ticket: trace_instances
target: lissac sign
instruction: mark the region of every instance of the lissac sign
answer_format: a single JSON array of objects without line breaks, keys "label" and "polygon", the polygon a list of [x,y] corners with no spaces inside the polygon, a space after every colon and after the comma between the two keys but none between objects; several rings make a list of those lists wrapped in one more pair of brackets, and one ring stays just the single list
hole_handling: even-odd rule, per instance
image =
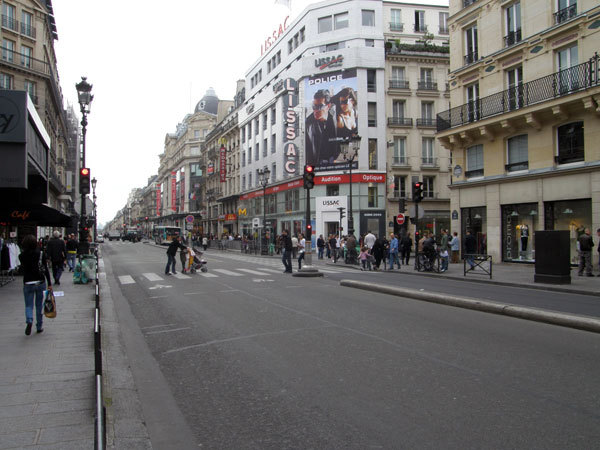
[{"label": "lissac sign", "polygon": [[299,118],[297,108],[299,102],[298,95],[298,83],[293,79],[290,78],[285,80],[285,88],[286,92],[283,98],[283,109],[285,128],[284,126],[283,137],[284,158],[283,165],[284,169],[288,175],[292,176],[297,174],[298,170],[297,166],[298,162],[298,147],[295,142],[299,135]]}]

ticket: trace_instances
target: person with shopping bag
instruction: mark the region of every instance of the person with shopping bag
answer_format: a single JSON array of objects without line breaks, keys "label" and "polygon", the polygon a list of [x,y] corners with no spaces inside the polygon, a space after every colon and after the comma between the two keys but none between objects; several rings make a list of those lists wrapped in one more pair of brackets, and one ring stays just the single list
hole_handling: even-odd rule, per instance
[{"label": "person with shopping bag", "polygon": [[19,258],[23,272],[25,311],[26,325],[25,334],[30,336],[33,322],[33,309],[35,303],[36,317],[36,329],[37,333],[43,332],[43,310],[44,290],[52,291],[52,285],[46,257],[38,247],[36,238],[32,235],[26,235],[21,243],[22,251]]}]

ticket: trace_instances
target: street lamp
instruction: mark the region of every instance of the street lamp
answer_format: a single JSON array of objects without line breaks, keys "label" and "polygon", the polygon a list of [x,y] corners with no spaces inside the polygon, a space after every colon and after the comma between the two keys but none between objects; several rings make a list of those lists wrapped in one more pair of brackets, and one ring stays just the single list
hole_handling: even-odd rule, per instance
[{"label": "street lamp", "polygon": [[270,171],[267,166],[263,169],[258,170],[259,182],[263,189],[263,225],[262,236],[261,243],[262,241],[261,250],[261,254],[264,255],[268,253],[267,248],[266,225],[266,188],[269,183]]},{"label": "street lamp", "polygon": [[[85,159],[86,153],[86,146],[87,116],[90,111],[91,103],[94,97],[91,94],[92,85],[88,83],[86,77],[82,77],[81,82],[77,83],[76,87],[80,109],[82,116],[81,124],[82,128],[82,143],[80,159],[82,168],[86,167]],[[89,247],[86,229],[86,212],[85,193],[81,191],[80,233],[79,236],[79,246],[78,251],[79,255],[85,254],[89,253]]]},{"label": "street lamp", "polygon": [[93,237],[93,242],[96,242],[97,236],[97,224],[96,209],[97,205],[96,202],[97,198],[95,193],[97,182],[96,178],[94,177],[91,181],[92,191],[93,195],[92,200],[93,198],[93,211],[94,221],[93,232],[92,239]]},{"label": "street lamp", "polygon": [[340,148],[344,161],[348,162],[350,178],[349,187],[350,188],[348,216],[348,234],[350,235],[354,234],[353,206],[352,203],[353,198],[352,179],[352,171],[355,158],[358,156],[358,152],[360,148],[361,136],[357,135],[353,135],[340,143]]}]

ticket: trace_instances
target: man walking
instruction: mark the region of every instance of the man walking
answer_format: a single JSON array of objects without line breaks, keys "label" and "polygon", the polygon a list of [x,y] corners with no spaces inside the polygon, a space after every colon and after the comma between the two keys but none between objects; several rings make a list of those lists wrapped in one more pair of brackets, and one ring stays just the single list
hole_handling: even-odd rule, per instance
[{"label": "man walking", "polygon": [[399,242],[394,233],[390,233],[389,256],[390,271],[394,269],[394,263],[396,263],[399,270],[401,266],[398,258]]},{"label": "man walking", "polygon": [[284,273],[292,273],[292,265],[291,261],[292,251],[292,241],[288,234],[288,230],[284,229],[281,236],[282,250],[282,261],[285,268]]},{"label": "man walking", "polygon": [[338,241],[335,235],[332,234],[329,240],[329,246],[331,254],[331,257],[334,263],[337,263],[338,253],[337,249]]},{"label": "man walking", "polygon": [[448,250],[449,250],[447,230],[443,229],[441,230],[442,236],[440,242],[440,248],[441,266],[440,271],[444,272],[448,270]]},{"label": "man walking", "polygon": [[299,243],[297,236],[295,236],[295,235],[291,237],[292,247],[292,256],[295,260],[297,258],[298,246],[298,241]]},{"label": "man walking", "polygon": [[583,271],[585,267],[586,276],[590,277],[593,276],[592,271],[591,255],[594,244],[593,240],[591,236],[589,228],[585,228],[584,233],[578,237],[579,251],[579,260],[578,275],[583,277]]},{"label": "man walking", "polygon": [[325,241],[322,234],[320,234],[318,239],[317,240],[318,255],[318,259],[323,259],[324,252],[325,246]]},{"label": "man walking", "polygon": [[404,232],[404,234],[401,239],[399,243],[400,255],[400,261],[406,265],[408,265],[412,248],[413,243],[411,238],[408,232]]},{"label": "man walking", "polygon": [[67,242],[66,243],[67,259],[67,263],[69,267],[69,272],[73,272],[75,268],[78,243],[75,239],[73,234],[70,234]]},{"label": "man walking", "polygon": [[450,241],[451,257],[451,262],[453,263],[457,263],[459,262],[460,240],[458,236],[456,230],[453,234],[452,240]]},{"label": "man walking", "polygon": [[165,275],[169,275],[170,269],[174,275],[176,272],[176,262],[175,258],[178,249],[185,249],[186,247],[180,243],[180,236],[175,236],[169,246],[166,253],[168,258],[167,264],[165,270]]},{"label": "man walking", "polygon": [[467,230],[464,244],[465,248],[465,258],[470,267],[469,271],[470,270],[474,270],[475,266],[474,261],[474,256],[477,252],[477,242],[475,237],[471,234],[471,230]]},{"label": "man walking", "polygon": [[60,285],[60,278],[62,274],[66,255],[66,248],[64,240],[60,238],[60,235],[58,231],[54,231],[53,236],[48,242],[46,249],[46,253],[52,264],[52,271],[55,285]]},{"label": "man walking", "polygon": [[368,249],[370,254],[377,237],[369,230],[367,234],[364,238],[364,244]]}]

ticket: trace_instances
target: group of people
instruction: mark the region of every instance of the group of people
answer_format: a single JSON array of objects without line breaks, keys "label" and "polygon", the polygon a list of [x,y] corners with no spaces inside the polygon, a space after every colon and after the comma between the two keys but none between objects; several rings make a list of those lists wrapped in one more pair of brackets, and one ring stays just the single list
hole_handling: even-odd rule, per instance
[{"label": "group of people", "polygon": [[282,260],[284,267],[284,273],[292,273],[292,258],[297,259],[298,265],[298,270],[301,270],[302,264],[305,258],[306,242],[304,235],[300,233],[291,237],[287,229],[284,229],[279,237],[279,247],[281,250],[282,256]]},{"label": "group of people", "polygon": [[[167,264],[165,268],[165,275],[176,274],[176,258],[177,252],[179,249],[180,260],[182,267],[182,273],[186,273],[190,271],[190,269],[194,267],[194,263],[197,256],[196,252],[193,247],[184,245],[183,240],[180,236],[175,236],[169,245],[166,252],[167,256]],[[208,243],[204,244],[204,239],[202,242],[205,250],[207,249]]]}]

